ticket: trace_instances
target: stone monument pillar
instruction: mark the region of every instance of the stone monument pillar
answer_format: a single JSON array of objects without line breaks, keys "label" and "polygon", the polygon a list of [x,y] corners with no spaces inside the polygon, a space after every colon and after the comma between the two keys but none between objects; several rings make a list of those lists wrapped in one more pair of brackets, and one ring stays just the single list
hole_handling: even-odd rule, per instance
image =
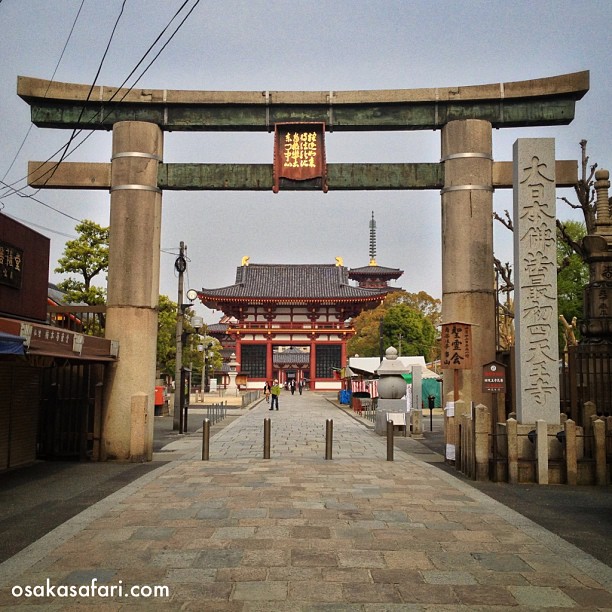
[{"label": "stone monument pillar", "polygon": [[106,324],[105,336],[119,341],[120,345],[118,362],[109,366],[104,396],[102,443],[102,455],[105,460],[128,460],[131,454],[130,447],[131,431],[131,407],[132,395],[145,393],[148,398],[149,418],[143,419],[147,431],[143,433],[148,451],[147,459],[152,460],[153,421],[159,281],[161,218],[161,192],[157,185],[158,165],[162,158],[163,138],[160,128],[155,124],[140,122],[121,122],[114,124],[111,169],[110,235]]},{"label": "stone monument pillar", "polygon": [[518,139],[514,145],[513,159],[514,229],[515,339],[515,367],[516,411],[519,424],[532,423],[542,420],[551,425],[560,425],[559,367],[557,299],[556,200],[555,150],[554,139]]},{"label": "stone monument pillar", "polygon": [[[462,399],[490,405],[490,394],[482,393],[481,366],[495,360],[495,299],[493,249],[492,200],[492,127],[488,121],[468,119],[448,122],[442,129],[442,161],[444,165],[444,187],[441,192],[442,222],[442,322],[461,321],[472,325],[472,343],[473,369],[460,371],[458,379]],[[453,372],[447,369],[444,373],[444,388],[447,393],[454,389]]]}]

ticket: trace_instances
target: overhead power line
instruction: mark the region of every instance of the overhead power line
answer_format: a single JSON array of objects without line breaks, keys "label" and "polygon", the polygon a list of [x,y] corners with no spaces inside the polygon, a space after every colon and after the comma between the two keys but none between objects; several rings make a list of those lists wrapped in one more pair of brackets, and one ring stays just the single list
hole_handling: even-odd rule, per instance
[{"label": "overhead power line", "polygon": [[[56,74],[73,33],[83,7],[85,0],[81,0],[81,3],[71,27],[67,38],[53,72],[45,93],[45,98],[49,88],[53,82]],[[9,166],[3,176],[1,181],[4,181],[17,159],[33,127],[33,123],[30,124],[22,141]]]},{"label": "overhead power line", "polygon": [[[70,145],[79,134],[85,130],[82,129],[74,130],[66,144],[61,147],[47,159],[44,163],[51,161],[54,156],[63,151],[61,159],[56,162],[45,174],[50,174],[46,181],[48,181],[55,172],[60,163],[68,157],[86,141],[93,134],[92,130],[77,144],[73,148],[69,150]],[[171,41],[200,2],[200,0],[196,0],[194,4],[183,19],[177,26],[160,50],[118,101],[122,101],[151,67],[155,61]],[[114,94],[109,98],[108,102],[112,101],[121,89],[138,68],[144,61],[156,44],[189,2],[189,0],[185,0],[165,27],[148,49]],[[4,182],[5,188],[10,188],[10,193],[0,196],[0,200],[11,195],[18,195],[32,199],[58,212],[61,212],[30,195],[21,193],[27,185],[19,189],[14,189],[13,185],[28,178],[27,176],[9,185]],[[112,37],[112,33],[108,45],[101,63],[100,68],[108,50]],[[88,99],[95,85],[95,79],[86,98]],[[118,19],[112,32],[115,31]],[[85,106],[81,111],[81,116],[85,109]],[[122,11],[125,0],[122,6]],[[96,78],[99,74],[99,69]]]}]

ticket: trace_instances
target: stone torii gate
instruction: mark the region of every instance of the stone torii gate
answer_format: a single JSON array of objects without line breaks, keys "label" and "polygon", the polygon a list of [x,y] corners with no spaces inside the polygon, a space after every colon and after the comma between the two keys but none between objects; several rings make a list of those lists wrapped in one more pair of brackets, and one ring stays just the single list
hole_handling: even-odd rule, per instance
[{"label": "stone torii gate", "polygon": [[[481,389],[481,366],[495,359],[495,293],[493,267],[492,191],[512,187],[512,163],[492,160],[492,128],[564,125],[573,121],[576,103],[589,89],[588,71],[533,80],[462,87],[363,91],[297,92],[231,92],[127,89],[54,82],[26,77],[18,78],[18,93],[31,107],[32,122],[39,127],[113,130],[111,163],[29,162],[29,185],[40,188],[109,189],[111,194],[107,316],[106,336],[120,341],[120,360],[112,366],[104,398],[103,451],[107,459],[130,459],[130,404],[134,394],[146,394],[153,406],[159,279],[159,256],[162,195],[163,190],[273,190],[273,164],[172,164],[163,162],[163,131],[273,131],[276,122],[324,122],[327,131],[441,130],[441,163],[329,164],[326,169],[328,190],[367,190],[436,189],[441,191],[442,221],[442,320],[473,323],[473,370],[463,370],[457,379],[462,398],[491,406],[491,397]],[[577,183],[577,161],[556,161],[557,187],[569,187]],[[445,391],[454,392],[453,375],[446,371]],[[144,435],[151,441],[153,432],[152,418]]]}]

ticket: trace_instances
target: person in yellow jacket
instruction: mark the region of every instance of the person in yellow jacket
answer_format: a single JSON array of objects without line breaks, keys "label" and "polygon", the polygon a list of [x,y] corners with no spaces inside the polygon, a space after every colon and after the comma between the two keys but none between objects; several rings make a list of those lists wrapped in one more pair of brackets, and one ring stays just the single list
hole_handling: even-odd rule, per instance
[{"label": "person in yellow jacket", "polygon": [[275,379],[271,388],[271,404],[269,410],[274,410],[275,405],[277,410],[279,410],[279,406],[278,401],[280,393],[280,387],[279,383],[277,379]]}]

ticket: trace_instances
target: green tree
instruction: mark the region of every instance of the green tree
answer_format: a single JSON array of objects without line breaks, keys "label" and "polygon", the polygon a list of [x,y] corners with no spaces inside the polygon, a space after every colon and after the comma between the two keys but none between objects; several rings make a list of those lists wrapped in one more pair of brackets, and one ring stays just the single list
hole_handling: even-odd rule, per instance
[{"label": "green tree", "polygon": [[400,355],[408,356],[423,355],[426,361],[430,361],[436,349],[436,331],[434,326],[431,322],[423,313],[404,303],[394,304],[388,311],[383,321],[383,332],[384,346],[394,346],[399,349]]},{"label": "green tree", "polygon": [[175,371],[176,347],[176,338],[177,304],[164,295],[159,295],[158,312],[157,354],[156,360],[157,368],[161,377],[168,376],[173,378]]},{"label": "green tree", "polygon": [[[195,313],[188,307],[185,312],[182,359],[183,366],[192,367],[193,379],[199,382],[204,363],[204,350],[210,344],[208,351],[212,353],[208,361],[211,372],[222,367],[221,346],[217,340],[206,335],[206,327],[199,329],[197,334],[190,322]],[[177,304],[165,295],[160,295],[158,305],[158,325],[156,366],[160,376],[174,378],[176,358],[176,338]]]},{"label": "green tree", "polygon": [[103,304],[105,300],[105,289],[93,285],[92,281],[100,274],[108,270],[109,234],[109,228],[101,226],[91,220],[85,220],[76,225],[75,229],[78,234],[77,238],[66,243],[63,255],[58,261],[58,265],[55,269],[55,273],[69,274],[78,276],[79,278],[69,278],[58,284],[59,288],[67,294],[68,301],[73,303],[82,302],[90,305]]},{"label": "green tree", "polygon": [[[583,317],[583,291],[589,280],[589,268],[583,259],[566,240],[557,240],[557,262],[558,270],[557,279],[558,313],[569,323],[575,319],[580,321]],[[565,221],[564,226],[564,232],[572,242],[580,244],[586,233],[586,228],[583,223],[575,221]],[[564,347],[565,343],[562,336],[560,336],[560,350]],[[563,329],[559,330],[563,335]]]},{"label": "green tree", "polygon": [[380,355],[380,336],[382,327],[383,350],[392,345],[399,349],[401,341],[401,355],[424,355],[427,360],[431,360],[439,350],[435,330],[440,318],[440,301],[433,298],[423,291],[416,294],[398,290],[388,295],[380,306],[375,309],[364,311],[352,320],[356,333],[349,341],[347,347],[350,355],[357,354],[364,357]]}]

